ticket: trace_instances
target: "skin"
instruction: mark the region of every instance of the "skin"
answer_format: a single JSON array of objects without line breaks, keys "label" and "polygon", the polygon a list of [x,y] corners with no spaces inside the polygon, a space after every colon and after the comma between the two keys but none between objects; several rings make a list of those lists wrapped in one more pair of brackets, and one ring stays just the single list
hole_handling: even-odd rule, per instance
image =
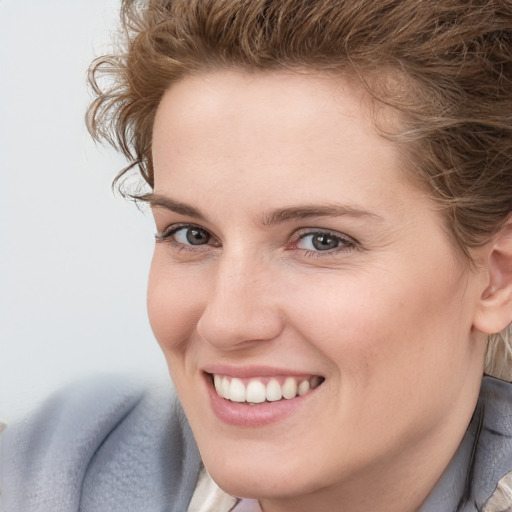
[{"label": "skin", "polygon": [[[443,229],[440,215],[424,192],[407,180],[398,148],[377,134],[369,114],[369,100],[360,89],[343,79],[310,74],[254,73],[226,70],[184,78],[166,92],[156,114],[153,139],[155,183],[152,207],[158,236],[149,279],[148,304],[150,320],[209,473],[224,490],[234,495],[259,499],[264,511],[333,511],[343,502],[343,512],[374,510],[400,512],[417,510],[436,483],[460,443],[476,403],[482,372],[485,338],[474,326],[488,277],[480,265],[471,270],[462,260]],[[262,427],[228,426],[212,412],[203,368],[212,364],[241,369],[262,365],[325,378],[324,382],[290,416]],[[329,205],[343,210],[273,217],[268,212],[301,206],[317,208]],[[212,235],[207,244],[190,245],[185,237],[188,224],[199,226]],[[327,231],[340,246],[320,251],[312,245],[314,233]],[[176,208],[176,201],[191,208]],[[168,234],[181,223],[181,231]]]}]

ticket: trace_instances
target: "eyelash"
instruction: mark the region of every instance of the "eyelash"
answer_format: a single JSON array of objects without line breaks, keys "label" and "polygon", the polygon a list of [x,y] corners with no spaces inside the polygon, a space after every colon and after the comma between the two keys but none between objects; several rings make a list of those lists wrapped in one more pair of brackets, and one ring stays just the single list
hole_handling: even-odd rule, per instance
[{"label": "eyelash", "polygon": [[[192,224],[176,224],[168,227],[160,234],[155,234],[155,239],[157,243],[166,243],[171,245],[175,250],[182,251],[196,251],[194,244],[186,244],[177,241],[174,237],[178,232],[184,230],[196,229],[208,235],[212,239],[216,240],[216,238],[207,230],[198,225]],[[207,244],[197,244],[197,248],[203,245],[210,245],[209,241]],[[218,247],[221,245],[218,241],[213,247]]]},{"label": "eyelash", "polygon": [[[286,246],[286,250],[300,250],[305,256],[317,258],[327,256],[343,252],[348,252],[358,247],[358,242],[354,239],[343,234],[328,230],[315,228],[303,228],[293,234],[290,241]],[[160,234],[155,235],[156,242],[170,244],[175,250],[182,251],[190,251],[195,252],[203,245],[212,247],[211,240],[214,240],[213,247],[221,247],[220,241],[206,229],[198,225],[186,224],[179,224],[171,225]],[[296,246],[303,240],[316,235],[325,235],[338,242],[338,246],[324,251],[307,249],[302,249]],[[179,242],[173,237],[182,230],[186,231],[194,228],[208,235],[210,238],[207,243],[194,245]]]},{"label": "eyelash", "polygon": [[[338,253],[347,252],[356,249],[358,245],[357,241],[352,238],[340,233],[323,229],[306,228],[294,233],[291,244],[287,247],[296,248],[305,252],[303,253],[309,257],[316,257],[331,256]],[[298,248],[297,246],[300,241],[304,240],[308,237],[313,237],[319,235],[323,235],[335,240],[339,245],[336,247],[323,251],[319,250],[303,249]]]}]

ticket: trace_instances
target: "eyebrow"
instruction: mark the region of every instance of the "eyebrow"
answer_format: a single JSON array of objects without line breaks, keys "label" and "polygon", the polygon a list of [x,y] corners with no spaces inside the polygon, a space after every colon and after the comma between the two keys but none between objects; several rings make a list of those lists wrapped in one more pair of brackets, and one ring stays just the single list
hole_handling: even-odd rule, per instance
[{"label": "eyebrow", "polygon": [[[333,217],[348,216],[358,218],[368,218],[381,221],[381,217],[374,213],[352,206],[328,203],[330,204],[312,205],[301,205],[275,209],[265,213],[260,217],[260,223],[264,226],[271,226],[293,220],[320,217]],[[201,220],[207,220],[207,217],[198,209],[190,205],[172,199],[166,196],[155,193],[149,193],[140,197],[140,200],[149,203],[151,208],[163,208],[174,212]]]},{"label": "eyebrow", "polygon": [[153,193],[147,193],[137,199],[149,204],[151,208],[163,208],[185,216],[190,216],[202,220],[206,220],[206,216],[198,209],[190,205],[172,199],[164,195]]},{"label": "eyebrow", "polygon": [[382,220],[382,218],[375,214],[356,207],[336,204],[327,204],[323,205],[309,205],[289,207],[273,210],[263,215],[260,222],[265,226],[270,226],[284,222],[293,220],[317,217],[330,217],[349,216],[359,218],[372,218],[376,220]]}]

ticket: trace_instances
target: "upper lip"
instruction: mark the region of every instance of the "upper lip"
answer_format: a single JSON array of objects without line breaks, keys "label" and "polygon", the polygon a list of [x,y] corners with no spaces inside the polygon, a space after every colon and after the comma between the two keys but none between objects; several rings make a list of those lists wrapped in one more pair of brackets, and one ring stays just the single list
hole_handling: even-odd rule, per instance
[{"label": "upper lip", "polygon": [[280,368],[272,366],[257,365],[243,366],[238,366],[222,364],[209,364],[201,368],[205,373],[229,376],[231,377],[244,378],[270,377],[279,375],[283,376],[311,377],[309,376],[322,376],[315,372],[299,370],[294,370],[287,368]]}]

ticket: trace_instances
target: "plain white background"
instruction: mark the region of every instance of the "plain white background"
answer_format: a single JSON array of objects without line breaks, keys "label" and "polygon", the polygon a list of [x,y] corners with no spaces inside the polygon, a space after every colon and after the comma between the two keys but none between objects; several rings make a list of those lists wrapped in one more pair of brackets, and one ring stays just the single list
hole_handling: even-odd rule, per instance
[{"label": "plain white background", "polygon": [[146,312],[145,291],[154,233],[150,213],[142,214],[133,205],[113,196],[109,183],[126,162],[111,149],[97,146],[90,140],[84,125],[84,114],[90,95],[86,85],[86,69],[93,57],[108,50],[112,32],[116,29],[119,0],[0,0],[0,413],[0,421],[11,423],[39,403],[54,390],[78,378],[102,372],[150,374],[166,371],[164,361],[150,330]]}]

